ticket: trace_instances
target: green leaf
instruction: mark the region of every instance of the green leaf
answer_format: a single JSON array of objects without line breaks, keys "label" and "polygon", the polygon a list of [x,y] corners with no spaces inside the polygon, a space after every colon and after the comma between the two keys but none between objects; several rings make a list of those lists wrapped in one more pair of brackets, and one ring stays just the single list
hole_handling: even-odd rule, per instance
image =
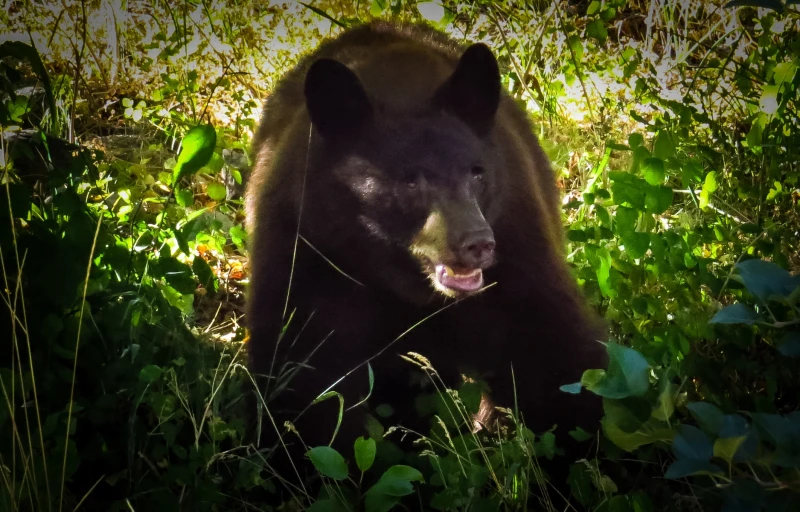
[{"label": "green leaf", "polygon": [[735,455],[747,437],[745,436],[737,436],[737,437],[717,439],[714,443],[713,448],[713,455],[724,460],[730,464],[731,464]]},{"label": "green leaf", "polygon": [[751,128],[746,137],[747,145],[754,154],[760,154],[763,134],[763,128],[759,122],[753,122]]},{"label": "green leaf", "polygon": [[374,462],[376,451],[376,444],[374,440],[375,439],[360,437],[355,441],[354,447],[355,457],[357,466],[361,472],[365,472],[371,467]]},{"label": "green leaf", "polygon": [[650,185],[657,186],[663,183],[666,176],[664,162],[661,158],[647,158],[642,162],[641,171],[644,178]]},{"label": "green leaf", "polygon": [[401,497],[414,493],[411,482],[415,481],[424,482],[424,478],[420,472],[412,467],[401,465],[396,465],[391,467],[383,474],[378,482],[367,491],[365,498],[365,508],[367,512],[385,512],[389,510],[399,503]]},{"label": "green leaf", "polygon": [[579,62],[581,62],[584,54],[584,48],[582,39],[575,33],[568,38],[567,42],[569,46],[572,50],[575,55],[575,59]]},{"label": "green leaf", "polygon": [[607,418],[603,418],[601,422],[605,436],[618,447],[628,452],[632,452],[642,446],[658,442],[663,442],[672,441],[674,434],[673,429],[654,419],[652,419],[645,423],[635,432],[625,432]]},{"label": "green leaf", "polygon": [[677,434],[673,440],[672,447],[672,451],[678,459],[692,459],[702,461],[707,461],[713,456],[713,445],[711,439],[701,430],[690,425],[683,424],[678,426]]},{"label": "green leaf", "polygon": [[800,332],[794,331],[795,332],[790,332],[785,335],[778,344],[777,349],[781,354],[787,357],[800,357]]},{"label": "green leaf", "polygon": [[794,79],[798,66],[793,62],[782,62],[775,65],[773,72],[772,81],[776,84],[791,83]]},{"label": "green leaf", "polygon": [[629,134],[628,139],[628,144],[631,149],[634,149],[640,146],[644,146],[644,137],[641,133],[633,133]]},{"label": "green leaf", "polygon": [[482,394],[483,388],[478,382],[466,382],[458,390],[459,399],[469,413],[474,414],[478,412],[482,399]]},{"label": "green leaf", "polygon": [[631,234],[620,237],[620,239],[625,248],[625,252],[635,259],[639,259],[644,256],[650,245],[650,237],[648,233],[631,233]]},{"label": "green leaf", "polygon": [[212,270],[206,261],[199,255],[193,259],[192,268],[193,271],[197,277],[200,284],[205,288],[212,292],[217,292],[217,282]]},{"label": "green leaf", "polygon": [[606,346],[609,357],[608,369],[602,379],[590,385],[584,384],[589,390],[603,397],[620,399],[632,396],[643,396],[649,388],[649,365],[642,355],[635,350],[615,343],[610,343]]},{"label": "green leaf", "polygon": [[643,209],[645,202],[645,191],[649,186],[646,181],[626,172],[612,171],[607,174],[612,181],[611,188],[614,203],[620,205],[628,203],[632,208]]},{"label": "green leaf", "polygon": [[306,454],[310,459],[315,468],[323,475],[336,480],[345,480],[348,475],[347,465],[343,457],[334,449],[328,446],[319,446],[311,449]]},{"label": "green leaf", "polygon": [[216,144],[216,133],[213,126],[209,125],[199,125],[190,129],[182,141],[182,149],[178,156],[176,165],[173,171],[173,185],[177,183],[181,178],[194,174],[211,160]]},{"label": "green leaf", "polygon": [[710,462],[693,459],[680,459],[671,464],[664,477],[671,479],[677,479],[695,475],[721,475],[725,472],[716,465]]},{"label": "green leaf", "polygon": [[597,40],[602,46],[606,41],[608,36],[608,32],[604,22],[600,19],[595,19],[588,23],[586,28],[588,36],[593,38]]},{"label": "green leaf", "polygon": [[721,410],[712,404],[705,402],[692,402],[687,405],[687,407],[703,429],[708,432],[716,434],[721,428],[723,423],[724,415]]},{"label": "green leaf", "polygon": [[675,156],[676,149],[670,132],[662,130],[658,132],[658,133],[654,142],[653,155],[663,161],[671,157]]},{"label": "green leaf", "polygon": [[645,211],[658,215],[665,212],[672,204],[673,198],[673,191],[671,187],[665,186],[654,187],[652,186],[647,189],[645,200]]},{"label": "green leaf", "polygon": [[589,16],[593,15],[599,12],[601,6],[601,2],[597,0],[592,0],[587,8],[586,15]]},{"label": "green leaf", "polygon": [[667,422],[674,412],[675,406],[675,395],[677,390],[674,383],[667,379],[663,379],[657,407],[652,412],[652,416],[659,420]]},{"label": "green leaf", "polygon": [[715,314],[715,316],[708,322],[714,324],[742,324],[751,325],[762,320],[759,314],[745,304],[737,303],[726,307]]},{"label": "green leaf", "polygon": [[185,208],[192,206],[194,197],[193,192],[189,187],[185,189],[177,187],[175,190],[175,196],[177,203],[181,206]]},{"label": "green leaf", "polygon": [[156,365],[149,365],[141,369],[139,376],[139,380],[144,383],[151,384],[155,382],[159,379],[163,372],[162,368]]},{"label": "green leaf", "polygon": [[699,205],[701,209],[706,209],[710,201],[711,194],[718,189],[717,178],[717,173],[714,171],[710,171],[706,176],[703,185],[700,196],[700,203]]},{"label": "green leaf", "polygon": [[207,185],[206,193],[212,200],[217,201],[221,201],[225,200],[227,196],[227,192],[226,188],[223,184],[216,182],[212,182]]},{"label": "green leaf", "polygon": [[784,298],[789,297],[800,284],[800,275],[794,277],[787,271],[774,263],[758,259],[739,262],[736,267],[748,291],[763,301],[773,296]]},{"label": "green leaf", "polygon": [[386,9],[388,4],[387,4],[386,0],[373,0],[370,7],[370,15],[377,17],[381,15]]}]

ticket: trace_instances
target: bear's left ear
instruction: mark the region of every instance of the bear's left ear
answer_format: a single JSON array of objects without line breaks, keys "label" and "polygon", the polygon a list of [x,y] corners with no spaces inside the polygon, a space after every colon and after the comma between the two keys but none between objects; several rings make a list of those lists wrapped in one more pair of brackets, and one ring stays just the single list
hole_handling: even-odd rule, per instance
[{"label": "bear's left ear", "polygon": [[314,62],[307,72],[304,87],[307,108],[312,122],[325,139],[343,142],[358,135],[372,115],[372,107],[362,83],[353,71],[339,61],[323,58]]},{"label": "bear's left ear", "polygon": [[501,85],[499,69],[496,59],[489,48],[480,42],[468,47],[461,57],[454,72],[436,93],[433,100],[434,104],[455,114],[473,129],[480,136],[486,135],[492,127],[495,115],[499,106]]}]

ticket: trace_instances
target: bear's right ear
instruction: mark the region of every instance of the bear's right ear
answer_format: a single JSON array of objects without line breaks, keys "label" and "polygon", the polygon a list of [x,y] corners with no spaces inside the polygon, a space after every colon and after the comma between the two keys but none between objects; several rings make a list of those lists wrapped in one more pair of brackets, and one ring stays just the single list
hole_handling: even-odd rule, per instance
[{"label": "bear's right ear", "polygon": [[333,59],[322,58],[312,64],[306,75],[304,91],[308,111],[313,124],[325,139],[341,141],[358,134],[372,115],[372,107],[362,84],[356,74],[343,64]]}]

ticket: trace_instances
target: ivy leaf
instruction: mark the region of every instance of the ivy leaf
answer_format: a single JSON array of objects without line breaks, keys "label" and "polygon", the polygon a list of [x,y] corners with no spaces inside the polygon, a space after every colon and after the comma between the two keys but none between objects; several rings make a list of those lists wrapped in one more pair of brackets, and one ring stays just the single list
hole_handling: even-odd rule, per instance
[{"label": "ivy leaf", "polygon": [[762,320],[761,316],[748,306],[741,303],[737,303],[726,307],[715,314],[715,316],[708,322],[714,324],[742,324],[751,325]]},{"label": "ivy leaf", "polygon": [[348,475],[347,465],[343,457],[334,449],[328,446],[319,446],[311,449],[305,454],[310,458],[313,465],[322,475],[338,480],[345,480]]},{"label": "ivy leaf", "polygon": [[182,142],[182,148],[173,171],[173,186],[182,178],[186,176],[192,175],[209,162],[213,155],[216,144],[216,133],[213,126],[209,125],[199,125],[190,129],[187,133]]}]

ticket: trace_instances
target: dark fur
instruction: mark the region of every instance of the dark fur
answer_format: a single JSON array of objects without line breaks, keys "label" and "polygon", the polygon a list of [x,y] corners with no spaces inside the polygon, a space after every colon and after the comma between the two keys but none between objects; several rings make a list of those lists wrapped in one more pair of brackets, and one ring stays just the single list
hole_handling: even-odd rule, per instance
[{"label": "dark fur", "polygon": [[[322,45],[285,76],[268,99],[254,145],[256,162],[247,193],[251,274],[247,320],[250,331],[249,359],[252,372],[275,375],[286,360],[301,361],[320,345],[309,362],[314,369],[303,370],[269,407],[279,426],[294,415],[285,409],[300,409],[340,377],[377,353],[413,324],[450,303],[449,308],[420,325],[370,363],[375,370],[376,396],[399,401],[408,390],[403,372],[411,367],[397,355],[411,350],[426,355],[451,387],[459,384],[459,369],[471,370],[489,384],[494,402],[513,408],[512,362],[520,411],[533,431],[544,431],[557,422],[561,433],[578,424],[593,430],[600,415],[600,402],[585,392],[577,397],[559,391],[558,386],[578,381],[584,369],[605,367],[604,331],[586,309],[566,265],[558,194],[553,173],[524,113],[503,90],[496,115],[491,120],[491,99],[451,93],[444,89],[464,50],[436,31],[423,27],[375,23],[347,31]],[[486,168],[486,180],[476,197],[496,241],[496,264],[484,271],[485,283],[497,285],[455,303],[433,289],[419,262],[406,250],[422,230],[430,208],[424,195],[451,193],[466,182],[468,169],[478,161]],[[353,70],[364,85],[376,121],[365,130],[357,121],[311,127],[304,91],[309,67],[320,58],[332,58]],[[313,406],[297,426],[309,444],[326,444],[335,430],[337,399]],[[365,366],[336,386],[350,406],[368,391]],[[321,119],[335,119],[341,109],[369,107],[324,103],[342,93],[337,88],[312,90]],[[407,195],[402,186],[408,172],[423,172],[427,189],[422,196]],[[351,447],[361,419],[358,409],[345,413],[344,447]],[[375,169],[381,170],[377,184],[391,190],[380,194],[369,188],[361,197],[354,191]],[[298,232],[318,251],[361,285],[346,277],[302,241],[298,242],[293,275],[292,262],[301,207],[303,218]],[[292,279],[287,317],[294,310],[293,321],[278,346],[290,274]],[[476,87],[491,97],[492,84],[481,73],[463,79],[479,81]],[[485,53],[476,52],[478,66],[490,66]],[[320,73],[344,73],[331,62]],[[446,243],[433,240],[436,251],[447,253]],[[346,160],[355,152],[361,160]]]}]

